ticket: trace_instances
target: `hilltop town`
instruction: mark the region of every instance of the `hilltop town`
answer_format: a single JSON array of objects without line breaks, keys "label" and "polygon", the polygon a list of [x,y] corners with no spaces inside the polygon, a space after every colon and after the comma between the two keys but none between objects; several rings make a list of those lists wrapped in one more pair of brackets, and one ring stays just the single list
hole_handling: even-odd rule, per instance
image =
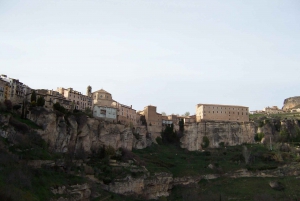
[{"label": "hilltop town", "polygon": [[[300,97],[293,97],[285,100],[283,110],[275,106],[265,108],[261,111],[251,111],[245,106],[210,104],[196,104],[195,115],[169,115],[158,113],[156,106],[149,105],[138,111],[131,105],[125,105],[113,99],[112,94],[102,89],[94,91],[88,86],[85,95],[71,88],[59,87],[55,90],[41,89],[33,89],[16,79],[0,75],[0,163],[4,168],[0,175],[0,188],[5,180],[11,183],[0,195],[7,200],[20,200],[27,196],[29,200],[46,200],[50,198],[54,201],[69,200],[143,200],[147,199],[180,200],[227,200],[234,195],[239,200],[251,200],[255,196],[263,196],[267,188],[269,199],[285,200],[284,188],[290,192],[290,199],[300,196],[297,188],[290,186],[297,186],[297,179],[300,174],[299,157],[300,123],[298,111],[300,104]],[[245,180],[253,190],[236,196],[232,188],[240,189]],[[219,193],[219,187],[224,182],[231,182],[223,195]],[[39,175],[39,179],[26,177],[35,174]],[[271,179],[266,182],[266,177]]]}]

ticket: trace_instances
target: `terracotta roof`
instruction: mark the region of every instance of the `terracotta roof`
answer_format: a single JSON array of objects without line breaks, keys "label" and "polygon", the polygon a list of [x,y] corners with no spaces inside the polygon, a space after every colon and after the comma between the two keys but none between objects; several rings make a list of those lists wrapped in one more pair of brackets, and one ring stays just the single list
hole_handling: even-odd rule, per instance
[{"label": "terracotta roof", "polygon": [[106,93],[112,95],[110,93],[102,89],[99,90],[92,93],[98,93],[98,92],[102,93]]}]

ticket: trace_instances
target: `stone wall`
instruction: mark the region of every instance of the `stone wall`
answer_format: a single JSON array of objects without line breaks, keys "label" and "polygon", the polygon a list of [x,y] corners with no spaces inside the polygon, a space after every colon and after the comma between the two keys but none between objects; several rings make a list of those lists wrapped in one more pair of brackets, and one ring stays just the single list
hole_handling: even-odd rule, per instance
[{"label": "stone wall", "polygon": [[209,140],[209,147],[219,147],[219,144],[222,142],[226,145],[232,146],[244,143],[254,143],[254,136],[256,132],[255,126],[253,122],[241,123],[226,122],[222,123],[218,122],[202,122],[200,123],[195,123],[185,126],[184,135],[181,139],[181,147],[189,150],[190,151],[201,150],[202,148],[203,136],[207,136]]}]

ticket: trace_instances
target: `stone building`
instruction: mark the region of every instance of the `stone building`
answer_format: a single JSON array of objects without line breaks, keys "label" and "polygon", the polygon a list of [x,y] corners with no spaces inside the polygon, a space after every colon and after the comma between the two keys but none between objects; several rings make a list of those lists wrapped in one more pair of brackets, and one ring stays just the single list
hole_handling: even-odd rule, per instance
[{"label": "stone building", "polygon": [[123,123],[121,124],[126,124],[130,125],[131,123],[135,126],[137,123],[137,115],[136,110],[132,108],[132,104],[131,106],[129,106],[119,103],[117,103],[118,109],[118,114],[117,118],[118,122]]},{"label": "stone building", "polygon": [[195,123],[196,121],[196,115],[191,115],[193,116],[185,116],[182,118],[184,121],[185,126],[187,124]]},{"label": "stone building", "polygon": [[156,112],[156,106],[149,105],[149,106],[144,107],[144,111],[143,109],[142,113],[145,117],[146,121],[149,127],[150,126],[160,126],[161,128],[162,124],[162,116],[161,114]]},{"label": "stone building", "polygon": [[162,115],[162,125],[169,125],[173,124],[173,121],[172,120],[167,117],[169,116],[166,116]]},{"label": "stone building", "polygon": [[284,112],[284,111],[280,109],[276,106],[271,106],[273,107],[266,107],[262,110],[267,114],[279,114]]},{"label": "stone building", "polygon": [[196,109],[196,122],[211,121],[219,121],[240,122],[248,122],[249,120],[249,108],[247,107],[241,106],[227,105],[207,104],[197,104]]},{"label": "stone building", "polygon": [[101,89],[90,94],[93,100],[93,115],[94,117],[110,121],[117,122],[117,114],[118,106],[117,102],[112,99],[112,95],[108,92],[102,89]]},{"label": "stone building", "polygon": [[6,82],[2,79],[0,77],[0,102],[3,102],[5,99],[5,90],[7,82]]},{"label": "stone building", "polygon": [[22,104],[23,101],[26,93],[29,88],[29,87],[25,85],[17,79],[7,77],[7,75],[1,75],[0,78],[7,83],[4,89],[4,99],[9,100],[14,104]]},{"label": "stone building", "polygon": [[144,110],[138,112],[139,114],[144,116],[147,124],[147,128],[149,136],[151,137],[153,141],[158,137],[161,136],[162,126],[162,114],[156,112],[156,106],[149,105],[149,106],[144,107]]},{"label": "stone building", "polygon": [[87,95],[82,94],[82,93],[75,90],[72,89],[74,88],[68,88],[68,89],[61,87],[57,88],[57,92],[58,92],[64,96],[67,100],[71,101],[74,108],[75,109],[79,110],[92,109],[93,106],[92,95],[89,91],[89,89],[91,93],[91,88],[92,87],[88,86]]},{"label": "stone building", "polygon": [[[45,99],[45,103],[44,107],[47,108],[51,109],[53,108],[53,104],[58,103],[66,109],[69,110],[73,109],[72,101],[66,99],[63,95],[56,91],[45,89],[37,89],[33,91],[37,92],[36,93],[36,98],[42,97]],[[26,98],[28,102],[31,102],[31,98],[32,92],[26,94]]]}]

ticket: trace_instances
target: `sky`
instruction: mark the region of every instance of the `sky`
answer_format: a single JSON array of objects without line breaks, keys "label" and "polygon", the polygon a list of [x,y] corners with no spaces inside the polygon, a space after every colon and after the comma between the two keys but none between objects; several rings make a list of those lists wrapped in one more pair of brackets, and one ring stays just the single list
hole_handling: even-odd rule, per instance
[{"label": "sky", "polygon": [[72,88],[85,94],[87,86],[91,85],[93,91],[103,89],[111,93],[114,100],[126,105],[132,105],[134,109],[141,110],[148,105],[157,105],[157,111],[173,114],[195,113],[195,107],[198,103],[248,106],[250,111],[260,110],[264,107],[276,105],[282,108],[285,97],[300,96],[300,0],[254,0],[250,1],[230,0],[115,0],[0,0],[0,73],[19,80],[34,89],[55,89],[59,87]]}]

